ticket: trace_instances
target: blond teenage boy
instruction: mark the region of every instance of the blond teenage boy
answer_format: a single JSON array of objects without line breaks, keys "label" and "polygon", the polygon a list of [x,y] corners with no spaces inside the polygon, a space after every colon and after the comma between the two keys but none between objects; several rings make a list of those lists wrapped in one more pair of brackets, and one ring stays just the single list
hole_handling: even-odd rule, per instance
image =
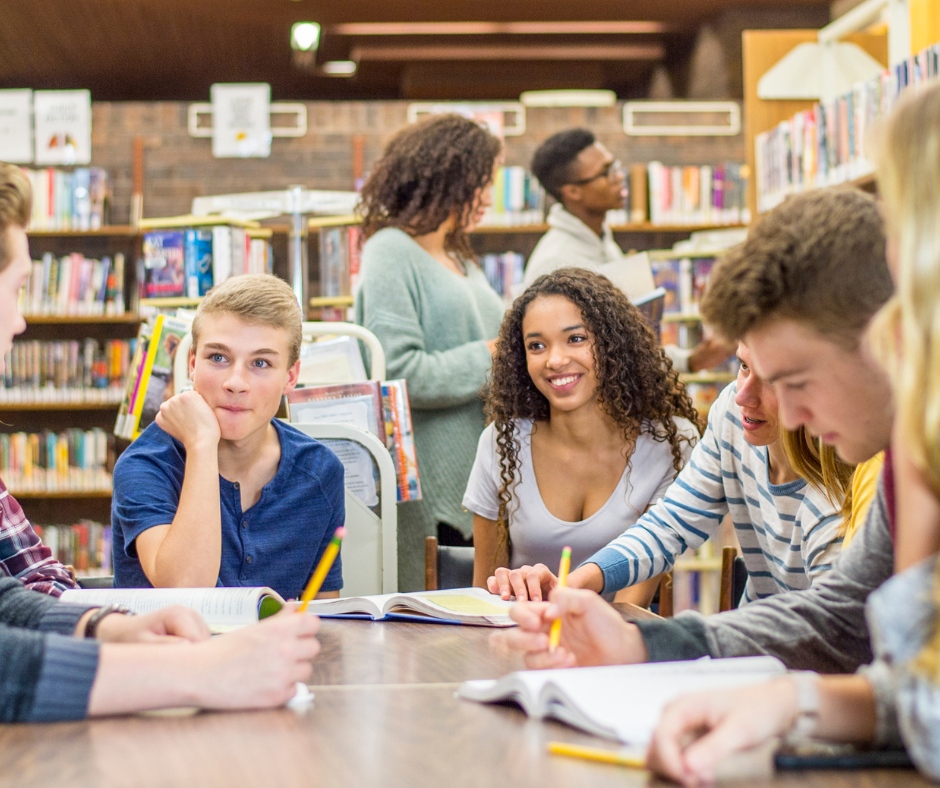
[{"label": "blond teenage boy", "polygon": [[[115,467],[112,513],[115,585],[123,587],[269,586],[287,598],[298,597],[334,533],[344,520],[343,466],[329,449],[275,418],[281,399],[297,385],[301,336],[301,314],[289,285],[270,275],[235,276],[211,291],[198,309],[192,328],[193,343],[189,363],[194,390],[178,393],[162,405],[157,418],[123,454]],[[336,597],[342,585],[341,563],[337,559],[318,596]]]}]

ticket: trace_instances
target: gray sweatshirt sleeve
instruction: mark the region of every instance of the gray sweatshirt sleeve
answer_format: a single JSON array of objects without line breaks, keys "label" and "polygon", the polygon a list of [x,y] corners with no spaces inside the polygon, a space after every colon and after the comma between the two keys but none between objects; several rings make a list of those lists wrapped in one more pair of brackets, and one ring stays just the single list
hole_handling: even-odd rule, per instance
[{"label": "gray sweatshirt sleeve", "polygon": [[642,623],[640,627],[651,662],[704,656],[725,657],[768,654],[778,657],[790,668],[830,673],[848,673],[873,660],[865,614],[865,603],[870,593],[889,578],[893,570],[893,547],[890,537],[883,489],[879,481],[878,494],[871,507],[865,523],[830,571],[809,589],[779,594],[721,614],[705,617],[695,613],[684,613],[671,620]]},{"label": "gray sweatshirt sleeve", "polygon": [[25,588],[18,580],[0,577],[0,722],[11,722],[24,720],[43,721],[80,719],[86,716],[89,695],[97,671],[99,644],[95,641],[84,641],[65,636],[73,632],[78,621],[90,607],[63,603],[51,597]]}]

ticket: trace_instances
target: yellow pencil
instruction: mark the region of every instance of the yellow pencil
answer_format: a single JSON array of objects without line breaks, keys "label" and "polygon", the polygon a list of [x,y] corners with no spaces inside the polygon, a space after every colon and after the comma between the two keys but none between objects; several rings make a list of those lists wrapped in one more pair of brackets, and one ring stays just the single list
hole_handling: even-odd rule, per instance
[{"label": "yellow pencil", "polygon": [[339,551],[342,540],[346,533],[345,527],[338,527],[319,562],[301,598],[301,605],[297,612],[304,613],[309,603],[319,591]]},{"label": "yellow pencil", "polygon": [[[567,582],[567,576],[570,568],[571,548],[567,546],[563,548],[559,571],[558,580],[559,587],[565,587]],[[554,651],[559,644],[561,628],[561,618],[554,620],[550,633],[550,650]]]},{"label": "yellow pencil", "polygon": [[644,758],[626,755],[611,750],[568,744],[560,742],[549,742],[547,748],[549,753],[574,757],[633,768],[646,769],[646,762]]}]

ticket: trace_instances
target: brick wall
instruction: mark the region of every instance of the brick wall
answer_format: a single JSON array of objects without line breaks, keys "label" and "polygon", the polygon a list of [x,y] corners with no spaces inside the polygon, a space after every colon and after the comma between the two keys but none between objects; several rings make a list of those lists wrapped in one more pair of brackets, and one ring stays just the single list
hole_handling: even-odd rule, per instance
[{"label": "brick wall", "polygon": [[[187,127],[187,102],[94,102],[93,107],[93,165],[107,168],[113,180],[112,223],[128,223],[132,185],[134,136],[144,137],[144,215],[149,218],[190,213],[193,197],[237,192],[275,190],[297,184],[316,189],[352,189],[352,136],[363,135],[366,170],[379,155],[392,134],[406,123],[408,103],[403,101],[365,102],[308,102],[308,132],[303,138],[274,138],[269,159],[214,159],[209,138],[190,138]],[[538,145],[554,132],[575,126],[589,126],[612,152],[626,163],[660,160],[668,164],[706,164],[744,160],[744,136],[685,138],[627,138],[621,127],[622,105],[612,108],[528,109],[525,135],[506,138],[505,162],[510,165],[527,165]]]}]

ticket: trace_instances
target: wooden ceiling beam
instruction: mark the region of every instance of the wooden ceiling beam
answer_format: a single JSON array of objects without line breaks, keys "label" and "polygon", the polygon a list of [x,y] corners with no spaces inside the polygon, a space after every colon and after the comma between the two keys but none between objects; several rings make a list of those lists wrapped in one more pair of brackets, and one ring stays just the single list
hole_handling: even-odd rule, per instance
[{"label": "wooden ceiling beam", "polygon": [[325,32],[339,35],[360,37],[373,36],[435,36],[458,35],[567,35],[576,34],[599,35],[661,34],[675,30],[673,25],[657,21],[608,21],[534,22],[437,22],[415,23],[403,22],[381,23],[348,23],[328,26]]},{"label": "wooden ceiling beam", "polygon": [[662,60],[666,51],[662,44],[643,44],[638,45],[513,46],[509,45],[400,46],[366,45],[353,46],[351,56],[354,61],[460,61],[484,60],[507,61],[565,61],[601,61]]}]

